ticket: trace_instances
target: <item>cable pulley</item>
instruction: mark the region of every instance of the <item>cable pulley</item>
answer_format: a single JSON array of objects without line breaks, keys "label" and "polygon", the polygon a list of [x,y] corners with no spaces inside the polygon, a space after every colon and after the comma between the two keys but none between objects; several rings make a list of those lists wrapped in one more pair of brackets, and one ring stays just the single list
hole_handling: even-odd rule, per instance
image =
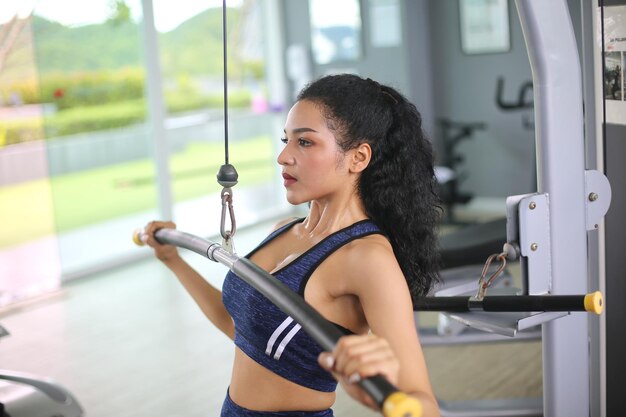
[{"label": "cable pulley", "polygon": [[230,188],[236,185],[238,181],[238,174],[234,166],[228,163],[222,165],[219,170],[216,176],[219,184],[226,188]]}]

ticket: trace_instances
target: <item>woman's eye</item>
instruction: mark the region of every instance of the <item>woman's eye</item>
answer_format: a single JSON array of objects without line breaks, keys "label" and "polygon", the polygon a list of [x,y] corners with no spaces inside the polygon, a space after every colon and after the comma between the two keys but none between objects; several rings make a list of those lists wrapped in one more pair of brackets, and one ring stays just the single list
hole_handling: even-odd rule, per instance
[{"label": "woman's eye", "polygon": [[[297,141],[298,145],[303,147],[307,147],[312,145],[312,142],[306,139],[302,138],[298,138]],[[279,139],[281,140],[280,141],[286,145],[288,144],[289,140],[288,138],[284,137]]]}]

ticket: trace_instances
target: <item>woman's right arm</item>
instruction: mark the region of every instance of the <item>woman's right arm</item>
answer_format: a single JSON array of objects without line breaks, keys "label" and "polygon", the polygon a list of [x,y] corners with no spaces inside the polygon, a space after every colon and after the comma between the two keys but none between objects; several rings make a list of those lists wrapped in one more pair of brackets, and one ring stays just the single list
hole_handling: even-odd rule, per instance
[{"label": "woman's right arm", "polygon": [[172,245],[163,245],[156,241],[153,234],[158,230],[164,228],[170,228],[175,229],[176,225],[172,222],[167,222],[153,221],[146,226],[142,240],[148,245],[154,249],[155,256],[165,264],[176,276],[186,290],[191,296],[204,314],[215,326],[230,338],[234,340],[234,324],[232,318],[226,309],[222,301],[222,293],[208,282],[186,262],[181,258],[176,247]]}]

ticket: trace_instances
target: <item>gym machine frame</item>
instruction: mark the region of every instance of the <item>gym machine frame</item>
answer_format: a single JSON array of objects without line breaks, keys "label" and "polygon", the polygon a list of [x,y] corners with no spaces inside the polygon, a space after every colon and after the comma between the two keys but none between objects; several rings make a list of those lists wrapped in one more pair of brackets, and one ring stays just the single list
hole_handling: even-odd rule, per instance
[{"label": "gym machine frame", "polygon": [[[608,180],[601,172],[585,169],[583,95],[581,63],[566,0],[515,0],[528,51],[533,77],[537,152],[538,193],[533,195],[509,197],[507,201],[507,241],[518,242],[528,293],[561,295],[587,293],[588,264],[587,232],[597,229],[609,207],[611,192]],[[572,314],[553,321],[547,321],[542,324],[544,415],[554,417],[589,416],[590,407],[589,340],[589,319],[587,314]]]},{"label": "gym machine frame", "polygon": [[[588,260],[587,232],[597,230],[611,202],[611,189],[607,178],[597,170],[585,170],[583,96],[581,63],[566,0],[515,0],[528,52],[533,79],[538,184],[536,193],[508,197],[506,202],[507,216],[507,242],[504,249],[509,260],[520,259],[523,296],[518,301],[553,297],[580,305],[588,303],[589,311],[596,311],[598,300],[591,294],[584,301],[571,294],[585,294],[588,290]],[[518,331],[541,324],[543,356],[543,415],[553,417],[590,416],[589,322],[587,314],[570,314],[566,311],[540,311],[521,314],[509,313],[490,314],[474,311],[484,309],[485,300],[500,298],[495,296],[478,300],[474,297],[451,297],[445,309],[442,300],[434,301],[427,309],[469,311],[465,313],[448,313],[452,317],[481,330],[514,336]],[[586,310],[582,307],[568,310]]]},{"label": "gym machine frame", "polygon": [[[566,0],[515,0],[526,42],[533,76],[537,153],[538,194],[509,197],[507,201],[507,241],[518,242],[527,293],[561,295],[586,293],[588,289],[588,264],[587,232],[597,229],[610,205],[611,191],[608,179],[599,171],[585,169],[583,95],[581,63]],[[542,326],[544,397],[544,415],[553,417],[588,416],[590,410],[589,338],[589,316],[585,314],[572,314],[553,321],[545,321]]]}]

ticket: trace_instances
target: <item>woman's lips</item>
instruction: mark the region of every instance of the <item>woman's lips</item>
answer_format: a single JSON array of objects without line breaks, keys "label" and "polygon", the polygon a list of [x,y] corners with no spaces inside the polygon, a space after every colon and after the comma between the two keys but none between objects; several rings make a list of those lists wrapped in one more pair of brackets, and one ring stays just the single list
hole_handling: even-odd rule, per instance
[{"label": "woman's lips", "polygon": [[295,178],[288,174],[284,173],[282,173],[282,176],[284,180],[284,186],[287,187],[291,185],[297,181]]}]

